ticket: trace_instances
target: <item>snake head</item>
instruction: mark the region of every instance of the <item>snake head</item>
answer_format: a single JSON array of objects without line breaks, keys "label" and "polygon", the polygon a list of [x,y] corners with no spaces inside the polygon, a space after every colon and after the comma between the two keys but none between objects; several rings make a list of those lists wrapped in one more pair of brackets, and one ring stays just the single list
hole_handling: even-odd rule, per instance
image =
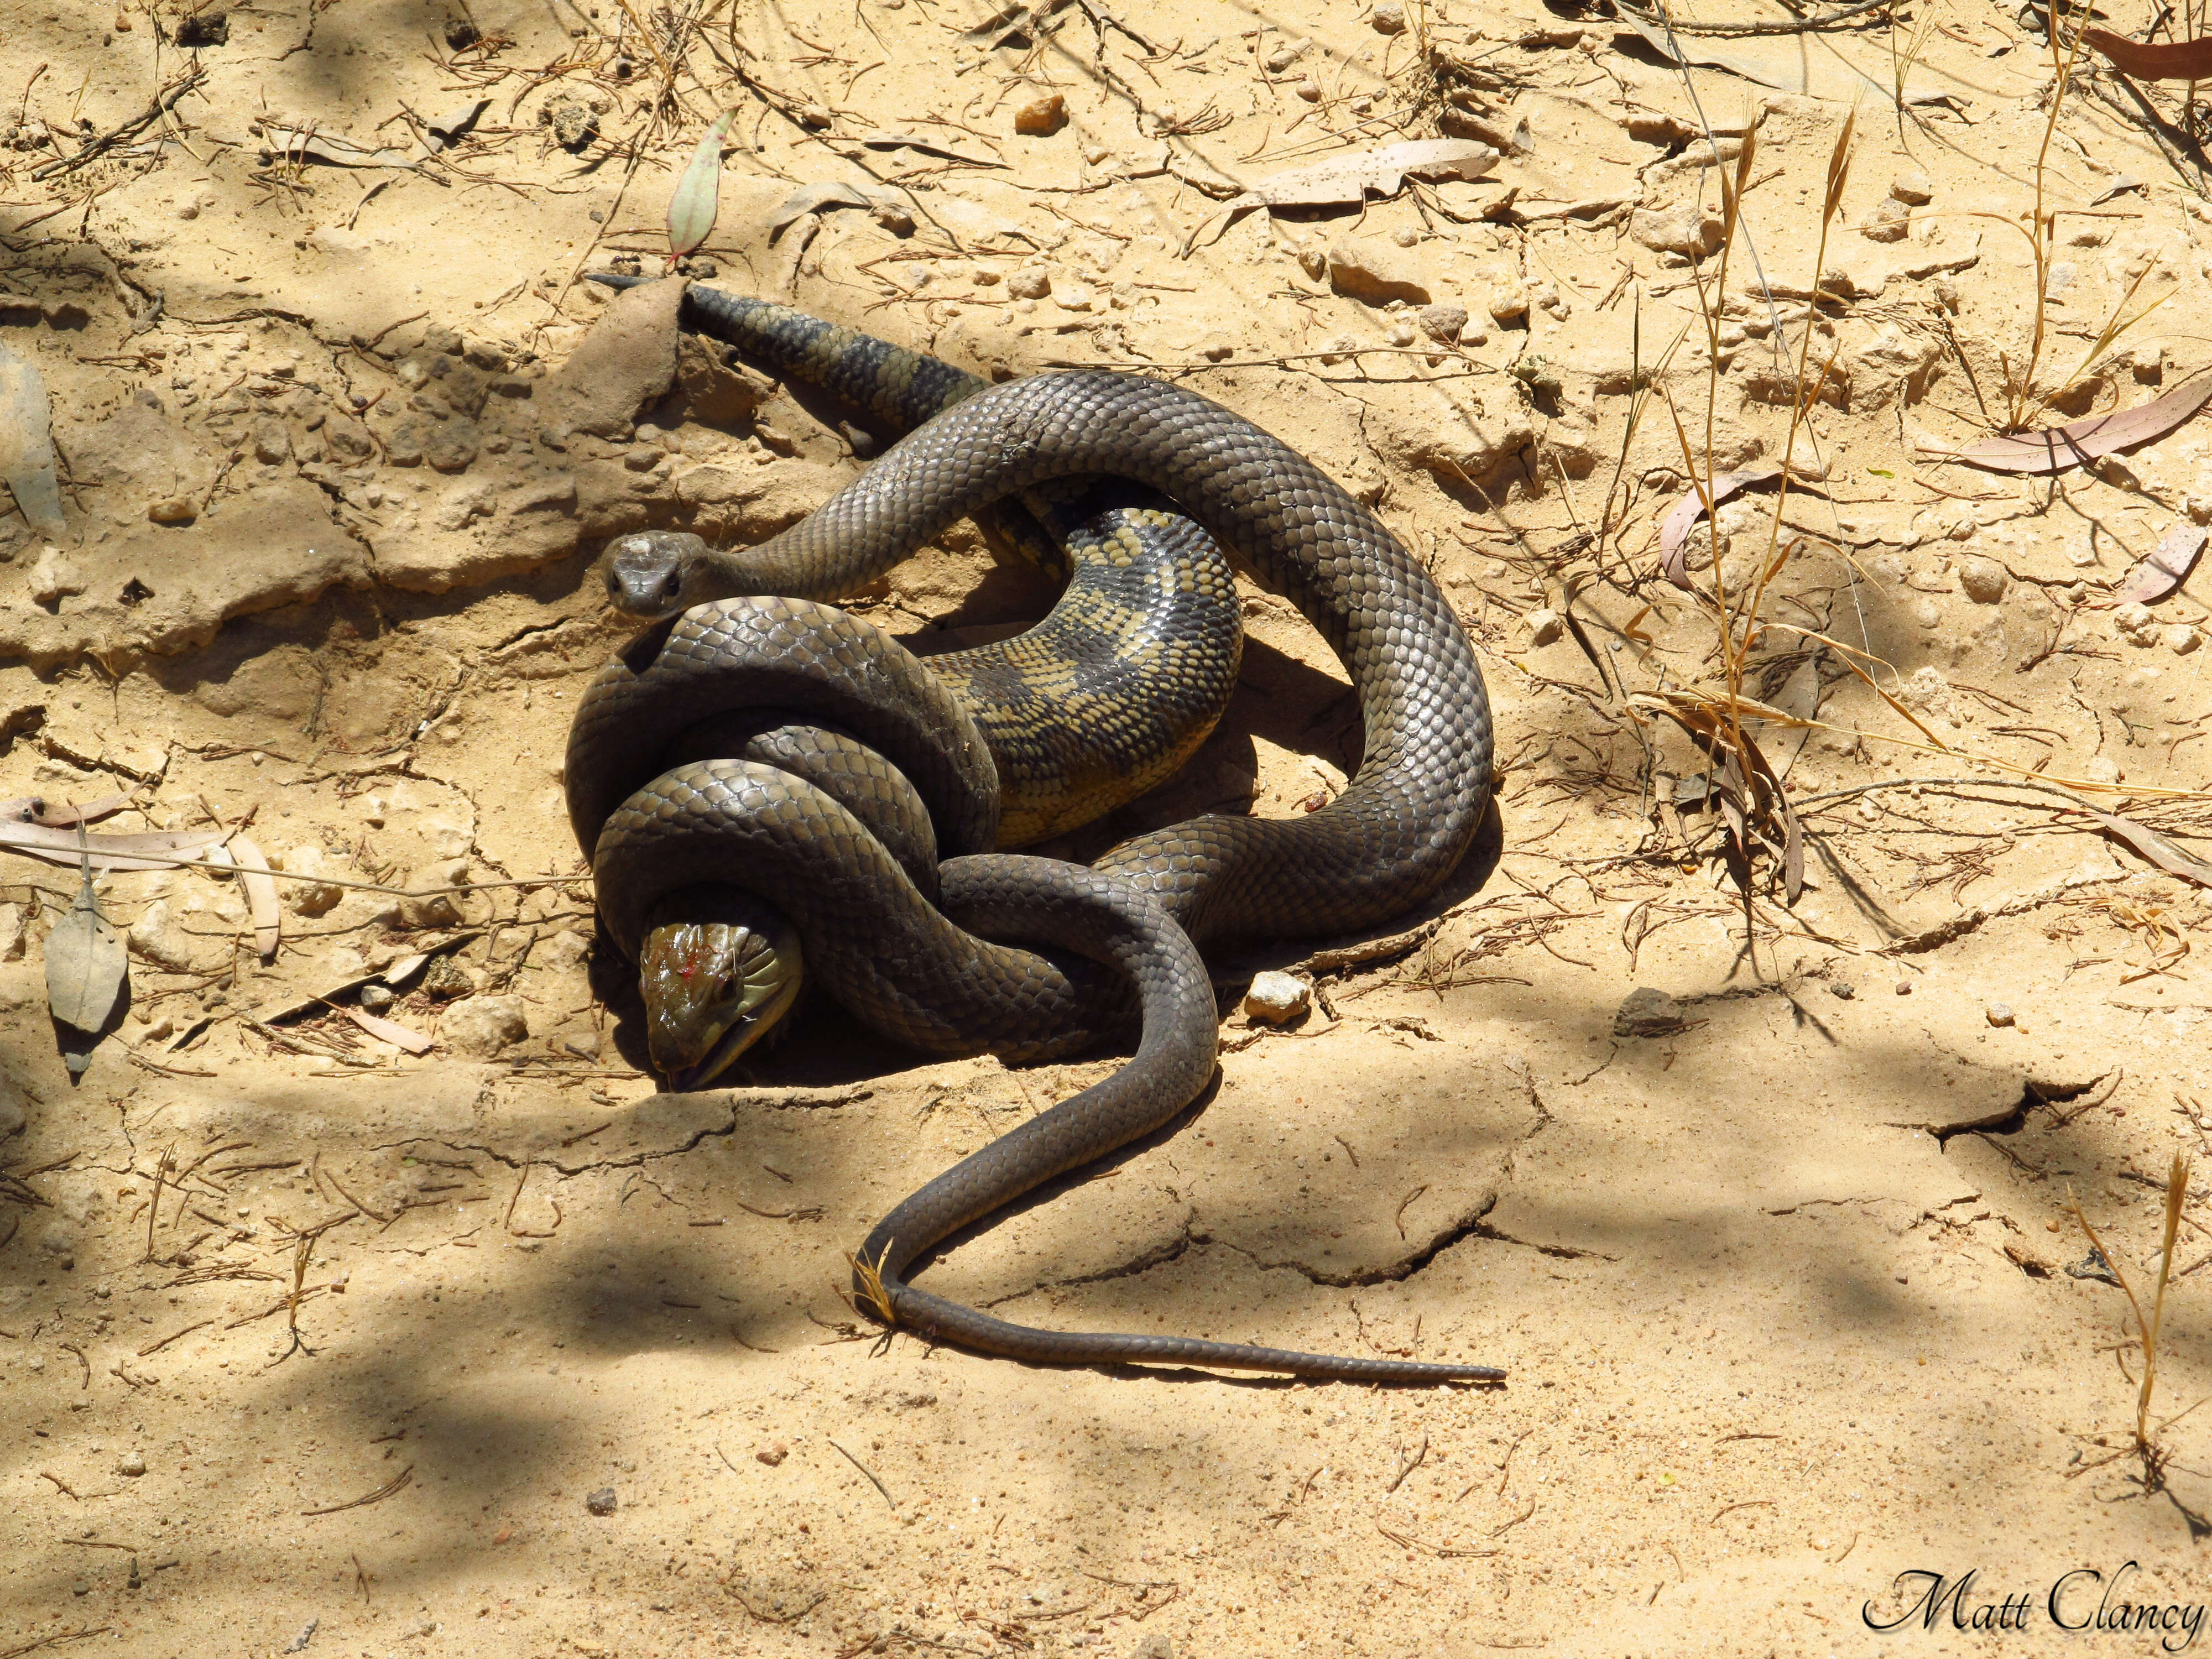
[{"label": "snake head", "polygon": [[605,579],[611,605],[618,612],[637,621],[650,622],[677,615],[699,600],[692,592],[700,562],[708,551],[704,540],[693,533],[655,531],[623,536],[612,543]]},{"label": "snake head", "polygon": [[793,1006],[801,985],[802,957],[798,932],[774,907],[732,888],[699,887],[680,890],[658,901],[648,913],[647,934],[639,955],[641,988],[646,1006],[648,1046],[653,1063],[678,1092],[704,1087],[771,1029]]}]

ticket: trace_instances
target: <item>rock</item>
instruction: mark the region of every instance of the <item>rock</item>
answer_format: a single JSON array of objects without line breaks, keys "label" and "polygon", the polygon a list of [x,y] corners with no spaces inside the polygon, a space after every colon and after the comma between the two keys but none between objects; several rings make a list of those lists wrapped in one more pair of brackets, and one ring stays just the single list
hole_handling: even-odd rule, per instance
[{"label": "rock", "polygon": [[2090,759],[2081,769],[2081,776],[2088,782],[2107,785],[2117,784],[2123,780],[2124,775],[2116,762],[2109,757],[2100,755]]},{"label": "rock", "polygon": [[2015,1025],[2015,1016],[2014,1011],[2007,1005],[2001,1003],[1994,1003],[1988,1006],[1985,1011],[1986,1022],[1992,1027],[2008,1028]]},{"label": "rock", "polygon": [[625,437],[643,410],[665,394],[675,380],[677,364],[677,313],[684,283],[665,281],[643,284],[619,294],[547,385],[557,428],[605,437]]},{"label": "rock", "polygon": [[1563,636],[1565,622],[1559,613],[1548,608],[1540,608],[1526,614],[1522,619],[1528,630],[1531,644],[1539,647],[1553,644]]},{"label": "rock", "polygon": [[1860,228],[1862,235],[1868,240],[1881,243],[1890,243],[1902,240],[1909,233],[1910,210],[1902,201],[1889,196],[1879,203],[1869,221]]},{"label": "rock", "polygon": [[527,1036],[527,1024],[521,1000],[512,994],[471,996],[449,1005],[440,1019],[440,1036],[453,1050],[470,1057],[490,1059],[508,1045]]},{"label": "rock", "polygon": [[1392,320],[1385,330],[1385,341],[1393,347],[1402,349],[1413,346],[1416,337],[1416,331],[1413,323],[1408,318],[1400,317]]},{"label": "rock", "polygon": [[1503,327],[1526,319],[1529,309],[1529,302],[1525,294],[1516,291],[1506,291],[1493,295],[1488,302],[1486,308],[1492,319]]},{"label": "rock", "polygon": [[24,911],[20,904],[11,902],[0,905],[0,961],[15,961],[23,958],[26,950],[26,923]]},{"label": "rock", "polygon": [[191,967],[194,952],[192,941],[166,898],[149,905],[127,933],[127,943],[133,951],[157,966],[172,972],[185,972]]},{"label": "rock", "polygon": [[446,421],[431,423],[424,432],[421,444],[422,459],[434,470],[449,473],[465,471],[477,458],[481,446],[481,432],[474,421],[458,415]]},{"label": "rock", "polygon": [[[345,890],[331,882],[319,880],[294,880],[280,884],[285,907],[301,915],[317,918],[328,913],[342,901]],[[276,867],[296,876],[321,877],[326,873],[326,855],[320,845],[307,844],[287,849],[275,861]]]},{"label": "rock", "polygon": [[1655,252],[1674,252],[1692,260],[1717,252],[1721,244],[1723,227],[1719,216],[1693,202],[1670,209],[1636,209],[1630,216],[1631,239]]},{"label": "rock", "polygon": [[478,988],[477,980],[470,969],[449,955],[441,955],[429,963],[424,974],[422,989],[434,1000],[448,1001],[473,994]]},{"label": "rock", "polygon": [[1913,985],[1910,980],[1900,980],[1895,986],[1895,994],[1901,996],[1908,996],[1913,994]]},{"label": "rock", "polygon": [[589,951],[590,942],[586,935],[572,928],[563,928],[538,942],[531,953],[532,964],[557,972],[573,969],[581,963]]},{"label": "rock", "polygon": [[1911,206],[1925,205],[1932,200],[1933,190],[1927,175],[1917,169],[1899,173],[1893,181],[1889,189],[1889,196],[1898,201]]},{"label": "rock", "polygon": [[1317,82],[1309,77],[1300,81],[1294,88],[1296,94],[1304,100],[1311,103],[1318,103],[1323,96],[1322,89]]},{"label": "rock", "polygon": [[2187,654],[2197,649],[2201,639],[2196,629],[2188,624],[2176,623],[2162,629],[2161,639],[2166,647],[2177,654]]},{"label": "rock", "polygon": [[1969,556],[1960,561],[1958,569],[1960,588],[1970,600],[1978,604],[1994,605],[2001,600],[2007,588],[2008,574],[2003,565],[1992,559],[1978,556]]},{"label": "rock", "polygon": [[612,1488],[602,1488],[589,1494],[585,1500],[585,1505],[588,1512],[594,1516],[604,1516],[612,1514],[617,1507],[617,1497]]},{"label": "rock", "polygon": [[1133,1651],[1132,1659],[1175,1659],[1172,1641],[1165,1632],[1155,1631],[1146,1635]]},{"label": "rock", "polygon": [[756,410],[775,393],[775,383],[762,374],[726,361],[726,349],[686,332],[678,338],[676,377],[691,419],[716,426],[732,426],[751,416]]},{"label": "rock", "polygon": [[539,112],[539,123],[551,125],[557,144],[573,152],[582,150],[598,133],[597,114],[585,100],[573,94],[561,93],[549,98]]},{"label": "rock", "polygon": [[125,1455],[117,1464],[117,1473],[122,1476],[134,1478],[143,1476],[148,1469],[143,1455],[135,1451]]},{"label": "rock", "polygon": [[1286,972],[1270,970],[1255,975],[1243,1003],[1243,1011],[1250,1018],[1278,1025],[1306,1013],[1311,1006],[1311,989],[1304,981]]},{"label": "rock", "polygon": [[380,1014],[389,1009],[397,999],[395,994],[389,987],[380,983],[372,983],[362,988],[358,994],[358,1001],[363,1010],[373,1014]]},{"label": "rock", "polygon": [[1638,988],[1632,991],[1618,1008],[1613,1026],[1615,1036],[1656,1036],[1676,1034],[1684,1029],[1686,1022],[1680,1005],[1670,994],[1653,988]]},{"label": "rock", "polygon": [[757,1450],[754,1455],[757,1462],[769,1467],[776,1467],[781,1465],[787,1456],[787,1448],[780,1442]]},{"label": "rock", "polygon": [[1370,15],[1370,22],[1375,30],[1382,34],[1395,36],[1403,33],[1407,26],[1402,0],[1378,0]]},{"label": "rock", "polygon": [[2117,607],[2112,613],[2115,628],[2130,643],[2142,647],[2151,644],[2154,617],[2148,607],[2142,604],[2131,602]]},{"label": "rock", "polygon": [[256,422],[253,430],[252,447],[255,458],[265,465],[279,465],[291,459],[292,447],[289,434],[282,422],[273,417],[264,417]]},{"label": "rock", "polygon": [[1916,625],[1923,629],[1933,629],[1941,624],[1942,617],[1941,609],[1933,599],[1922,599],[1912,605],[1911,614]]},{"label": "rock", "polygon": [[86,591],[86,582],[78,567],[50,544],[44,549],[28,573],[32,598],[41,605],[56,605],[62,598],[82,594]]},{"label": "rock", "polygon": [[1050,136],[1063,129],[1067,120],[1066,100],[1062,94],[1055,93],[1023,105],[1014,113],[1014,131],[1024,136]]},{"label": "rock", "polygon": [[1827,988],[1832,995],[1841,1000],[1852,1000],[1856,995],[1855,987],[1848,981],[1837,981],[1830,982]]},{"label": "rock", "polygon": [[1465,307],[1457,304],[1438,303],[1425,307],[1418,314],[1420,328],[1431,339],[1447,344],[1459,342],[1468,319],[1468,313]]},{"label": "rock", "polygon": [[154,523],[165,526],[179,526],[191,524],[198,515],[198,503],[190,496],[173,495],[156,500],[148,506],[148,519]]},{"label": "rock", "polygon": [[1299,251],[1297,256],[1297,263],[1304,272],[1311,279],[1317,282],[1326,279],[1328,268],[1327,255],[1321,248],[1308,247]]},{"label": "rock", "polygon": [[1431,291],[1419,276],[1414,263],[1403,251],[1373,239],[1347,237],[1340,240],[1328,250],[1328,270],[1334,292],[1376,306],[1395,299],[1425,306],[1431,301]]},{"label": "rock", "polygon": [[1280,75],[1285,72],[1312,48],[1311,40],[1301,39],[1287,43],[1273,50],[1265,60],[1267,69],[1270,74]]},{"label": "rock", "polygon": [[[402,926],[411,928],[437,928],[460,926],[463,919],[456,894],[442,891],[398,900],[398,915]],[[415,890],[466,885],[468,872],[467,860],[457,858],[425,866],[409,875],[403,885]]]},{"label": "rock", "polygon": [[1009,295],[1015,299],[1042,299],[1049,295],[1053,289],[1049,272],[1040,267],[1026,267],[1012,273],[1007,278],[1006,286]]}]

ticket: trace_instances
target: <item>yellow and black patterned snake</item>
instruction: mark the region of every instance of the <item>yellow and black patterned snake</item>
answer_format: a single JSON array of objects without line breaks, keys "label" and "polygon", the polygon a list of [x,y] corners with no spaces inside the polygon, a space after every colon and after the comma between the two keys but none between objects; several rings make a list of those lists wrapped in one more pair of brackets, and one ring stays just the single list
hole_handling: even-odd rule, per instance
[{"label": "yellow and black patterned snake", "polygon": [[[902,1201],[869,1236],[856,1268],[856,1293],[885,1322],[981,1350],[1048,1363],[1170,1362],[1380,1382],[1498,1378],[1491,1367],[1320,1355],[1177,1337],[1045,1332],[989,1317],[906,1285],[905,1270],[959,1227],[1165,1123],[1200,1092],[1213,1072],[1215,1006],[1197,943],[1220,938],[1334,934],[1391,917],[1434,892],[1466,853],[1489,803],[1491,735],[1486,691],[1466,633],[1436,586],[1371,513],[1286,446],[1202,397],[1163,382],[1086,370],[996,386],[780,307],[692,288],[684,320],[891,421],[941,409],[810,518],[749,552],[714,552],[692,538],[644,536],[617,543],[608,583],[623,610],[660,617],[592,683],[571,728],[567,773],[572,825],[591,857],[605,930],[670,1004],[730,1035],[782,1012],[797,960],[853,1014],[892,1038],[937,1053],[1052,1057],[1126,1026],[1132,986],[1143,1021],[1138,1053],[1115,1076],[1021,1125]],[[1366,721],[1363,763],[1337,799],[1294,821],[1209,816],[1125,842],[1089,867],[1000,853],[1000,752],[1024,776],[1024,827],[1071,821],[1052,804],[1051,748],[1087,734],[1037,729],[1105,675],[1140,693],[1151,676],[1178,684],[1185,713],[1165,741],[1185,754],[1209,729],[1235,676],[1234,594],[1210,568],[1211,536],[1302,610],[1346,665]],[[1091,568],[1144,568],[1161,590],[1131,611],[1175,618],[1133,644],[1085,599],[1047,621],[1084,661],[1042,671],[1053,696],[993,704],[958,663],[949,683],[878,630],[818,601],[859,588],[960,519],[994,514],[1027,543],[1039,521],[1071,547],[1077,586]],[[1182,646],[1187,674],[1159,675],[1162,651]],[[1019,678],[1021,641],[998,659]],[[978,938],[1015,939],[1083,960]]]}]

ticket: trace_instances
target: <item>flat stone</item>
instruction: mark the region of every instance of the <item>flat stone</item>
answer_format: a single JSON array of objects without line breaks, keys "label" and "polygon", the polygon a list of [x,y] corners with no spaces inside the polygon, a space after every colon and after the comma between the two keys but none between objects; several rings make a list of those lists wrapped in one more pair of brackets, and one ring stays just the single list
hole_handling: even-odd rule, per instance
[{"label": "flat stone", "polygon": [[665,280],[643,284],[617,294],[583,340],[549,381],[548,392],[559,413],[556,423],[568,429],[609,438],[626,435],[644,410],[667,392],[676,378],[678,309],[684,283]]},{"label": "flat stone", "polygon": [[1721,244],[1723,226],[1719,217],[1694,202],[1669,209],[1638,209],[1630,215],[1630,235],[1634,241],[1655,252],[1675,253],[1693,260],[1717,251]]},{"label": "flat stone", "polygon": [[465,997],[451,1004],[441,1016],[439,1031],[441,1040],[456,1052],[474,1058],[489,1059],[527,1036],[527,1024],[521,999],[510,994]]},{"label": "flat stone", "polygon": [[1468,320],[1468,313],[1465,306],[1444,303],[1428,305],[1419,313],[1419,319],[1421,331],[1433,340],[1448,344],[1458,342]]},{"label": "flat stone", "polygon": [[1648,1037],[1671,1035],[1683,1030],[1686,1022],[1680,1004],[1669,994],[1655,988],[1638,988],[1632,991],[1619,1006],[1613,1025],[1615,1036]]},{"label": "flat stone", "polygon": [[1371,304],[1381,305],[1395,299],[1425,307],[1433,296],[1407,251],[1373,238],[1340,238],[1328,251],[1328,272],[1334,292]]}]

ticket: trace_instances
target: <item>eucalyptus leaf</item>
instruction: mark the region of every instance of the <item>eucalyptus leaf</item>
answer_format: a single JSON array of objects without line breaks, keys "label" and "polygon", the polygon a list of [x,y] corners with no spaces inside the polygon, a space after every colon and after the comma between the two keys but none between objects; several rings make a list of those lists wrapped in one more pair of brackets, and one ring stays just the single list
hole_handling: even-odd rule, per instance
[{"label": "eucalyptus leaf", "polygon": [[686,256],[701,246],[711,233],[717,217],[721,145],[737,112],[734,108],[722,114],[705,132],[672,197],[667,214],[672,253],[678,258]]},{"label": "eucalyptus leaf", "polygon": [[0,482],[5,482],[25,520],[44,534],[59,537],[66,528],[56,475],[51,434],[51,403],[44,380],[35,365],[0,343]]},{"label": "eucalyptus leaf", "polygon": [[[80,889],[70,910],[49,934],[43,949],[50,1012],[56,1023],[95,1041],[118,1011],[127,985],[128,957],[123,934],[100,911],[88,860],[84,861]],[[89,1064],[89,1043],[82,1048],[64,1040],[63,1055],[71,1075],[81,1075]]]}]

